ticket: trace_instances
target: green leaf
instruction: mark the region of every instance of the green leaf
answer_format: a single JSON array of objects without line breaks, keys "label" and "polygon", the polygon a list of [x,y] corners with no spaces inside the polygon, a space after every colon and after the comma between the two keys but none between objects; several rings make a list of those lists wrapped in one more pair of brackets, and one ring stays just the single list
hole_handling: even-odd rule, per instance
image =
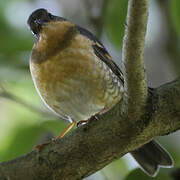
[{"label": "green leaf", "polygon": [[180,0],[173,0],[169,1],[170,3],[170,11],[173,24],[176,32],[180,35]]},{"label": "green leaf", "polygon": [[106,25],[105,23],[107,34],[112,43],[118,48],[122,48],[122,43],[124,34],[125,26],[126,15],[127,13],[128,0],[111,0],[108,7],[107,11],[106,20]]},{"label": "green leaf", "polygon": [[157,176],[155,177],[150,177],[144,173],[141,169],[137,168],[139,169],[136,169],[130,172],[125,179],[126,180],[172,180],[172,178],[171,178],[166,174],[162,172],[159,172]]}]

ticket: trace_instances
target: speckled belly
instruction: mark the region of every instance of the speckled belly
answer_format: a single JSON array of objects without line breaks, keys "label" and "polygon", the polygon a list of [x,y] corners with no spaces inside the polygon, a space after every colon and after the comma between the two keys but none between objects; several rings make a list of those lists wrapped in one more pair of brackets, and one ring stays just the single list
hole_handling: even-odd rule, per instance
[{"label": "speckled belly", "polygon": [[86,120],[97,113],[105,109],[110,109],[114,105],[121,99],[123,88],[120,84],[119,80],[105,64],[99,59],[94,55],[93,50],[89,49],[84,49],[80,48],[75,50],[73,48],[69,48],[64,50],[55,56],[51,57],[51,59],[41,63],[33,63],[33,61],[30,62],[30,67],[32,75],[36,88],[45,104],[52,110],[62,117],[68,119],[70,118],[75,121]]}]

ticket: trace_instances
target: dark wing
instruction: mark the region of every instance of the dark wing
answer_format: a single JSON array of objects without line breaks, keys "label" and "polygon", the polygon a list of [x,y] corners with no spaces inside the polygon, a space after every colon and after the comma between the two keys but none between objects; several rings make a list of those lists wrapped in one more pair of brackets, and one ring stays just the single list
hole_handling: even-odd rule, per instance
[{"label": "dark wing", "polygon": [[99,58],[110,68],[115,75],[117,75],[121,82],[124,84],[124,80],[122,71],[120,69],[115,63],[112,59],[111,57],[103,45],[98,39],[97,37],[92,34],[92,33],[85,29],[79,26],[76,26],[77,30],[79,31],[81,35],[85,36],[94,42],[94,44],[92,46],[94,50],[94,52],[98,58]]}]

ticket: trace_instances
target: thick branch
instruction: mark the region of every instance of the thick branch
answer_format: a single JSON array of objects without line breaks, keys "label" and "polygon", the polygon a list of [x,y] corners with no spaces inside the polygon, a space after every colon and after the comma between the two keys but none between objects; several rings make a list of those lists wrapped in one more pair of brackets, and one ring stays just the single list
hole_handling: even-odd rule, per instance
[{"label": "thick branch", "polygon": [[144,48],[146,31],[147,23],[148,12],[149,0],[129,0],[128,12],[127,19],[127,23],[124,40],[123,47],[123,57],[122,55],[123,62],[125,66],[125,74],[124,72],[125,79],[125,83],[126,97],[125,99],[127,104],[127,108],[129,112],[139,112],[139,116],[143,105],[144,107],[147,97],[147,87],[145,70],[144,59]]},{"label": "thick branch", "polygon": [[[127,123],[127,117],[121,115],[119,110],[121,106],[121,104],[116,105],[114,109],[102,116],[99,121],[92,121],[87,128],[83,126],[75,130],[70,134],[60,140],[59,143],[53,143],[47,146],[40,152],[34,151],[24,156],[12,161],[6,162],[0,164],[0,179],[17,180],[60,180],[76,180],[81,179],[97,171],[116,159],[121,157],[128,152],[132,151],[149,141],[156,136],[163,135],[174,131],[180,128],[180,79],[171,83],[162,86],[156,90],[154,90],[149,98],[147,107],[146,108],[146,113],[137,121],[132,124]],[[132,123],[134,117],[131,117]]]}]

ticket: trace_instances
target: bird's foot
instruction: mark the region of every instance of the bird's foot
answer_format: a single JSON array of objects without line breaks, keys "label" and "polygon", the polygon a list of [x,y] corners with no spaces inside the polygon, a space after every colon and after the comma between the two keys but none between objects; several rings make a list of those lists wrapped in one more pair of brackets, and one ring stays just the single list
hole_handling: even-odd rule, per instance
[{"label": "bird's foot", "polygon": [[88,120],[81,120],[77,122],[77,127],[79,127],[81,125],[85,124],[87,129],[89,123],[94,120],[99,120],[97,115],[95,115],[91,116]]},{"label": "bird's foot", "polygon": [[51,139],[53,140],[39,145],[36,145],[34,149],[38,150],[39,152],[47,145],[51,144],[52,142],[56,142],[55,143],[60,139],[73,128],[76,123],[75,122],[71,122],[73,123],[69,124],[67,128],[58,136],[54,139]]},{"label": "bird's foot", "polygon": [[51,141],[47,142],[46,142],[42,144],[37,145],[32,149],[38,150],[39,153],[45,146],[46,146],[52,143],[51,142]]}]

